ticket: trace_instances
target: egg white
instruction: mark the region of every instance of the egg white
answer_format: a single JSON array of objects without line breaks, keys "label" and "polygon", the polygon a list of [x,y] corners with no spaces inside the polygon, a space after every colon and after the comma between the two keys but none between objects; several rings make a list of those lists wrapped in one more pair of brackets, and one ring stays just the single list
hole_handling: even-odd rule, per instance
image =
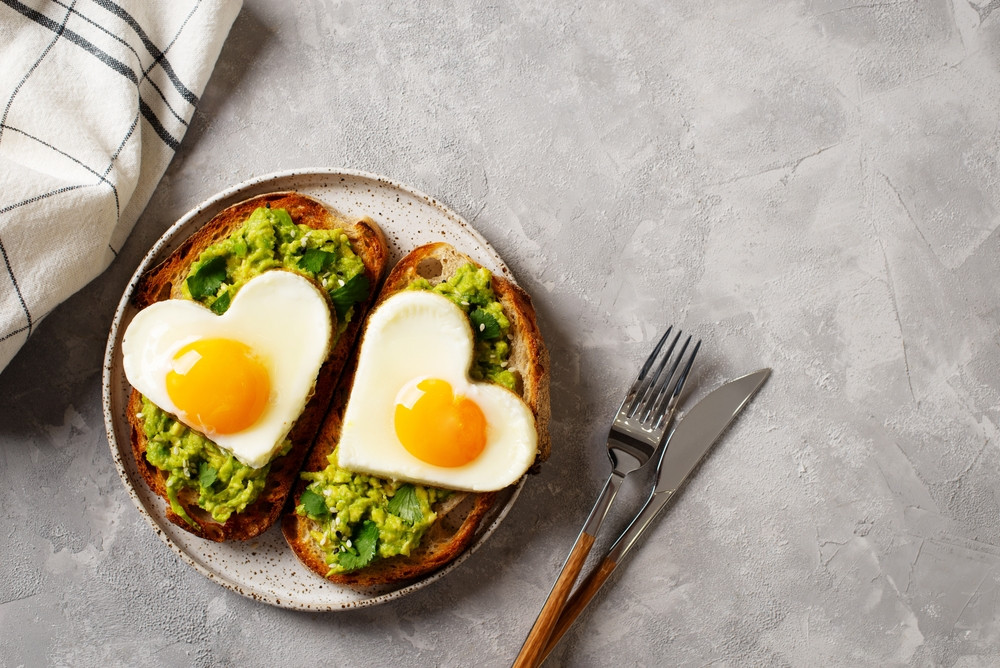
[{"label": "egg white", "polygon": [[249,466],[259,468],[271,461],[312,394],[318,373],[330,350],[333,324],[326,298],[312,282],[300,275],[279,269],[263,273],[247,282],[233,299],[229,309],[221,316],[190,300],[168,300],[155,303],[139,312],[129,324],[122,341],[124,371],[130,384],[159,407],[184,422],[184,417],[171,400],[166,389],[166,380],[174,355],[182,347],[198,339],[225,338],[242,342],[252,349],[267,369],[271,387],[269,400],[260,418],[247,429],[230,434],[204,433],[208,438]]},{"label": "egg white", "polygon": [[[517,481],[533,463],[537,449],[537,434],[532,413],[520,397],[500,385],[472,381],[467,374],[472,362],[474,340],[470,324],[462,310],[442,295],[424,291],[406,291],[395,294],[384,302],[371,314],[366,327],[354,381],[344,417],[338,453],[338,464],[346,469],[382,477],[468,491],[491,491],[501,489]],[[463,395],[477,403],[488,423],[486,445],[481,455],[468,464],[457,467],[442,467],[426,463],[408,452],[397,437],[394,422],[395,405],[416,380],[423,378],[437,378],[449,382],[456,396]]]}]

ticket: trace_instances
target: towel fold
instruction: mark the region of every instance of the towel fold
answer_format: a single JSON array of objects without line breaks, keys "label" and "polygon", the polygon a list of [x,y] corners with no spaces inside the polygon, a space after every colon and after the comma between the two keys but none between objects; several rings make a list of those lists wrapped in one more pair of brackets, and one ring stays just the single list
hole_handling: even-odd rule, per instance
[{"label": "towel fold", "polygon": [[0,171],[0,366],[2,370],[47,313],[103,271],[118,253],[182,139],[243,0],[0,0]]}]

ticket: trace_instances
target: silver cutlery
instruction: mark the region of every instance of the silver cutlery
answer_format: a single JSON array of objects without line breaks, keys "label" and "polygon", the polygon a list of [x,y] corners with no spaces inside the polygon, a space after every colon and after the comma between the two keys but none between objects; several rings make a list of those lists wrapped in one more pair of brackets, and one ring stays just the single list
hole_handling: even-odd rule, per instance
[{"label": "silver cutlery", "polygon": [[701,344],[698,339],[682,368],[681,366],[692,337],[688,336],[678,352],[673,354],[682,335],[679,329],[664,353],[663,347],[672,332],[672,326],[664,333],[643,365],[624,399],[611,427],[607,442],[608,455],[613,469],[577,539],[514,664],[515,668],[538,664],[560,613],[592,547],[597,533],[625,477],[652,459],[673,416],[679,397]]},{"label": "silver cutlery", "polygon": [[659,459],[654,486],[644,506],[609,550],[607,556],[589,573],[562,611],[540,659],[544,659],[604,583],[654,519],[674,496],[679,488],[729,425],[755,395],[771,373],[771,369],[763,369],[731,381],[712,391],[685,414],[669,436]]}]

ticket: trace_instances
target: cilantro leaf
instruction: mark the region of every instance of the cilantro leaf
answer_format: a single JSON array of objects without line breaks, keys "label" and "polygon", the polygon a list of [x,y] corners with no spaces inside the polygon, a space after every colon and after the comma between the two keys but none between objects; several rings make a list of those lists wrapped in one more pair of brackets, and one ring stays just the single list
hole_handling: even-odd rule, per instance
[{"label": "cilantro leaf", "polygon": [[308,515],[315,517],[321,517],[328,514],[329,510],[323,497],[310,489],[306,489],[302,494],[300,498],[300,502],[304,507]]},{"label": "cilantro leaf", "polygon": [[298,266],[302,269],[314,274],[318,274],[331,263],[334,257],[333,253],[317,249],[308,249],[298,261]]},{"label": "cilantro leaf", "polygon": [[495,317],[485,310],[480,308],[473,311],[469,315],[475,336],[480,339],[486,340],[490,340],[499,338],[501,334],[500,326]]},{"label": "cilantro leaf", "polygon": [[352,547],[347,551],[338,553],[338,564],[347,571],[356,570],[366,566],[371,562],[375,555],[379,534],[378,526],[372,520],[366,520],[352,542]]},{"label": "cilantro leaf", "polygon": [[370,282],[368,278],[365,274],[361,273],[346,281],[344,285],[331,292],[330,296],[335,307],[338,319],[343,320],[347,312],[354,303],[361,301],[369,294]]},{"label": "cilantro leaf", "polygon": [[216,315],[221,315],[227,311],[231,303],[231,292],[227,289],[213,302],[210,308]]},{"label": "cilantro leaf", "polygon": [[217,473],[216,469],[206,462],[202,461],[199,465],[199,470],[198,472],[200,485],[205,488],[209,487],[217,480]]},{"label": "cilantro leaf", "polygon": [[219,288],[227,279],[226,262],[224,257],[220,256],[211,259],[204,264],[194,273],[187,278],[186,283],[193,298],[197,300],[216,294]]},{"label": "cilantro leaf", "polygon": [[409,524],[413,524],[423,518],[423,512],[416,495],[416,490],[412,484],[405,484],[398,489],[393,497],[389,499],[387,507],[389,512],[399,517]]}]

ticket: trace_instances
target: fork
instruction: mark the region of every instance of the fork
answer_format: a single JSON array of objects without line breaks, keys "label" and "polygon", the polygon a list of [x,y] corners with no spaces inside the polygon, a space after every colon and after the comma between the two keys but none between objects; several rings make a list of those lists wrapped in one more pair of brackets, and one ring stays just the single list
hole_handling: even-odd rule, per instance
[{"label": "fork", "polygon": [[673,354],[683,332],[678,331],[661,357],[661,352],[673,328],[668,327],[641,368],[624,399],[614,419],[607,441],[608,455],[612,465],[612,471],[565,562],[561,571],[514,663],[514,668],[538,665],[552,631],[595,540],[596,535],[625,477],[652,459],[673,416],[679,397],[701,344],[699,339],[679,374],[674,378],[692,338],[688,336],[677,355]]}]

